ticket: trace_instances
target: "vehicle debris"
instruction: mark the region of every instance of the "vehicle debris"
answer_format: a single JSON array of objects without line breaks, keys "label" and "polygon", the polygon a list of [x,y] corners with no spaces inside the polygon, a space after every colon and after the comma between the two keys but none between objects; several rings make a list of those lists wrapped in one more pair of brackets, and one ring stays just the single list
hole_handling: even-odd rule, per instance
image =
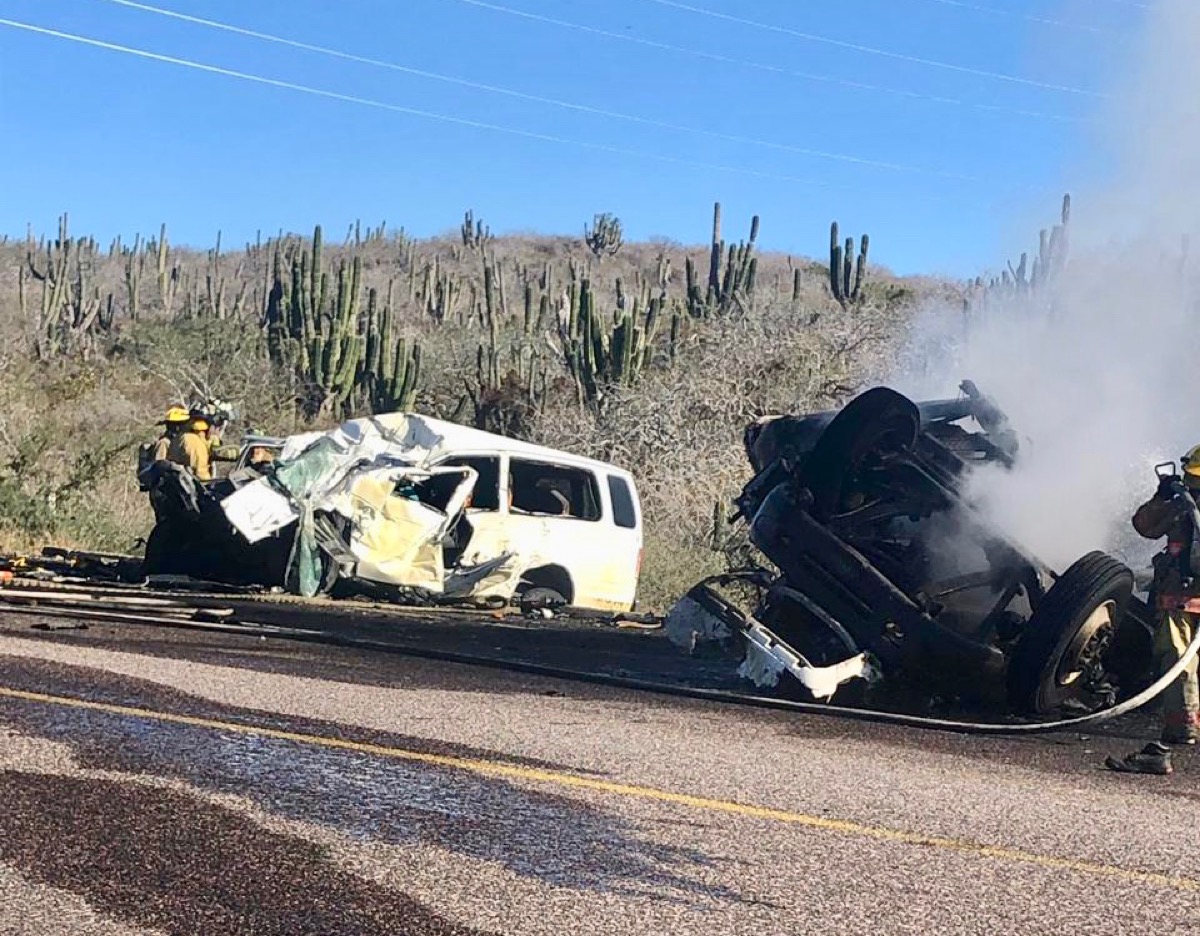
[{"label": "vehicle debris", "polygon": [[302,596],[349,592],[413,603],[519,604],[524,611],[545,614],[570,607],[623,613],[634,608],[642,549],[640,505],[632,475],[614,465],[410,413],[394,413],[347,421],[333,430],[281,438],[251,437],[244,440],[242,456],[226,478],[200,485],[178,466],[157,461],[146,476],[158,521],[147,542],[144,571],[152,575],[176,574],[231,584],[274,586]]},{"label": "vehicle debris", "polygon": [[[779,572],[721,576],[698,584],[667,614],[667,636],[690,653],[710,641],[743,658],[738,672],[756,684],[838,704],[853,704],[874,693],[902,691],[1030,716],[1098,711],[1138,692],[1153,680],[1150,646],[1153,613],[1136,591],[1134,575],[1123,563],[1101,552],[1090,552],[1061,573],[1049,568],[987,521],[967,497],[968,478],[982,466],[1010,469],[1019,457],[1019,443],[1004,414],[968,380],[959,398],[916,403],[888,387],[870,388],[837,412],[767,418],[749,426],[743,439],[754,474],[735,503],[753,544]],[[754,613],[742,612],[713,593],[732,582],[752,586]]]}]

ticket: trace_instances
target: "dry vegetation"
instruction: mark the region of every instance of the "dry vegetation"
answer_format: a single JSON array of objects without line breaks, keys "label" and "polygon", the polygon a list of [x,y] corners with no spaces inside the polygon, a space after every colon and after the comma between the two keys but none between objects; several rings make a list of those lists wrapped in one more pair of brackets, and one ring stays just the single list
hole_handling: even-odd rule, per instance
[{"label": "dry vegetation", "polygon": [[[313,237],[286,235],[231,250],[180,250],[159,237],[105,246],[67,231],[0,244],[0,550],[49,541],[128,551],[149,529],[151,516],[133,477],[135,450],[168,405],[206,392],[236,402],[240,427],[275,432],[335,423],[342,415],[404,406],[629,465],[638,477],[648,528],[643,599],[657,606],[724,560],[711,548],[714,504],[733,495],[748,476],[740,438],[746,423],[762,414],[834,406],[877,372],[915,305],[946,284],[896,279],[872,264],[857,294],[849,272],[835,299],[827,263],[759,253],[750,241],[689,247],[669,242],[623,244],[618,219],[599,215],[581,238],[517,236],[494,238],[471,217],[456,236],[417,241],[400,232],[352,229],[343,241],[314,250]],[[708,287],[712,255],[720,256],[717,282]]]}]

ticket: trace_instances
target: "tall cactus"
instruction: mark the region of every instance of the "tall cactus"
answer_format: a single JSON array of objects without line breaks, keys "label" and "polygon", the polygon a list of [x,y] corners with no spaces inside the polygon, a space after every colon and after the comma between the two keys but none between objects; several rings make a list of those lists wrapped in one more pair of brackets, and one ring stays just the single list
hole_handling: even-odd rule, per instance
[{"label": "tall cactus", "polygon": [[389,283],[388,297],[380,311],[377,292],[373,287],[368,294],[367,323],[365,352],[360,368],[359,378],[365,385],[372,412],[407,411],[413,409],[416,399],[421,369],[421,349],[417,341],[409,344],[408,340],[398,335],[392,300],[392,287]]},{"label": "tall cactus", "polygon": [[591,251],[598,258],[605,254],[616,256],[623,244],[623,227],[621,221],[614,215],[610,213],[599,213],[594,216],[592,228],[585,227],[584,241]]},{"label": "tall cactus", "polygon": [[[39,358],[45,360],[61,354],[88,353],[94,348],[97,331],[106,331],[112,326],[114,307],[111,292],[105,297],[92,279],[97,259],[95,239],[86,238],[78,239],[70,237],[67,214],[60,216],[58,240],[45,242],[41,257],[30,246],[18,283],[18,301],[23,314],[31,324],[33,351]],[[30,279],[41,283],[41,300],[38,312],[30,314],[26,273]]]},{"label": "tall cactus", "polygon": [[[757,259],[754,254],[760,223],[758,215],[752,217],[749,240],[727,248],[721,237],[721,206],[718,201],[714,206],[712,241],[710,248],[708,281],[706,287],[701,287],[696,266],[690,257],[685,259],[685,277],[688,312],[695,318],[707,318],[713,315],[726,315],[735,310],[748,311],[753,305],[757,271]],[[722,260],[725,268],[722,274]]]},{"label": "tall cactus", "polygon": [[[560,331],[566,364],[576,383],[581,401],[595,406],[604,396],[607,389],[619,385],[630,385],[635,383],[652,357],[652,346],[664,309],[665,293],[648,300],[643,314],[640,298],[634,298],[631,308],[614,310],[610,323],[598,312],[589,279],[571,283],[568,316]],[[678,323],[672,319],[672,337],[678,336]]]},{"label": "tall cactus", "polygon": [[831,291],[834,297],[844,308],[859,301],[862,296],[862,286],[865,279],[869,247],[869,235],[863,234],[860,239],[859,250],[856,259],[854,241],[853,237],[847,238],[844,245],[839,241],[839,224],[835,221],[831,223],[830,242],[830,261],[829,270]]},{"label": "tall cactus", "polygon": [[376,290],[369,291],[366,315],[361,311],[362,259],[358,253],[338,263],[332,296],[329,273],[324,264],[322,229],[316,226],[310,246],[286,257],[276,244],[264,321],[268,352],[276,366],[292,369],[307,392],[303,398],[308,413],[350,416],[357,407],[366,406],[375,411],[411,408],[415,400],[420,373],[420,349],[398,336],[393,310],[391,285],[382,311]]},{"label": "tall cactus", "polygon": [[476,220],[473,211],[469,210],[464,213],[464,219],[460,231],[463,245],[468,248],[482,250],[492,238],[490,230],[481,220]]},{"label": "tall cactus", "polygon": [[[706,287],[701,287],[696,266],[690,257],[685,260],[685,278],[688,310],[694,318],[706,318],[714,314],[724,315],[736,309],[747,310],[753,303],[757,266],[754,250],[760,223],[757,215],[752,218],[749,241],[727,246],[721,238],[721,206],[719,202],[714,204],[712,239],[710,250],[708,279]],[[722,275],[722,260],[725,269]]]},{"label": "tall cactus", "polygon": [[1049,230],[1043,229],[1039,232],[1038,252],[1030,267],[1027,253],[1022,253],[1016,267],[1009,261],[999,275],[985,282],[982,278],[977,278],[970,288],[965,307],[967,312],[976,307],[987,309],[994,304],[1002,306],[1008,301],[1019,296],[1041,303],[1053,302],[1053,292],[1048,289],[1062,273],[1068,263],[1071,196],[1064,193],[1060,211],[1060,222]]}]

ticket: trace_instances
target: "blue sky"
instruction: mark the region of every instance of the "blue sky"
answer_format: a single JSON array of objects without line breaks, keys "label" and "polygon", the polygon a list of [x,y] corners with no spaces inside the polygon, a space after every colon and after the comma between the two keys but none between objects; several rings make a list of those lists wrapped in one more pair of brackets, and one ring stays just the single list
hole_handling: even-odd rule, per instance
[{"label": "blue sky", "polygon": [[[459,84],[252,38],[101,0],[0,0],[1,18],[341,95],[466,121],[457,123],[270,86],[0,26],[0,172],[5,180],[1,231],[52,230],[59,212],[69,211],[74,231],[103,239],[156,231],[165,220],[174,241],[209,246],[220,229],[227,245],[320,222],[339,233],[357,218],[427,235],[455,228],[469,207],[495,230],[578,234],[596,211],[620,215],[629,238],[664,237],[692,244],[706,240],[712,201],[723,202],[727,237],[745,236],[752,213],[762,215],[762,247],[821,257],[833,218],[849,233],[870,232],[875,259],[899,271],[974,275],[1036,239],[1036,225],[1053,220],[1059,194],[1104,170],[1090,131],[1116,59],[1132,39],[1146,10],[1135,0],[451,0],[146,0],[156,7],[455,79]],[[576,105],[574,109],[469,87],[472,82]]]}]

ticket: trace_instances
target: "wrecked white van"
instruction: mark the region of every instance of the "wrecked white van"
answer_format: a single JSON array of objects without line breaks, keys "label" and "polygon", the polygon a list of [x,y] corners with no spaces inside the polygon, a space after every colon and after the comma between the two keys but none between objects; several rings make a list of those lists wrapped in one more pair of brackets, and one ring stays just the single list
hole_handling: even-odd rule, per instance
[{"label": "wrecked white van", "polygon": [[[635,603],[643,546],[641,510],[632,474],[607,463],[414,414],[396,413],[348,421],[334,430],[277,439],[250,438],[244,445],[242,461],[229,478],[235,488],[220,499],[220,509],[237,534],[252,546],[294,528],[287,586],[300,594],[315,595],[339,580],[439,597],[538,607],[565,606],[615,612],[631,610]],[[257,477],[251,463],[260,459],[270,466]]]}]

